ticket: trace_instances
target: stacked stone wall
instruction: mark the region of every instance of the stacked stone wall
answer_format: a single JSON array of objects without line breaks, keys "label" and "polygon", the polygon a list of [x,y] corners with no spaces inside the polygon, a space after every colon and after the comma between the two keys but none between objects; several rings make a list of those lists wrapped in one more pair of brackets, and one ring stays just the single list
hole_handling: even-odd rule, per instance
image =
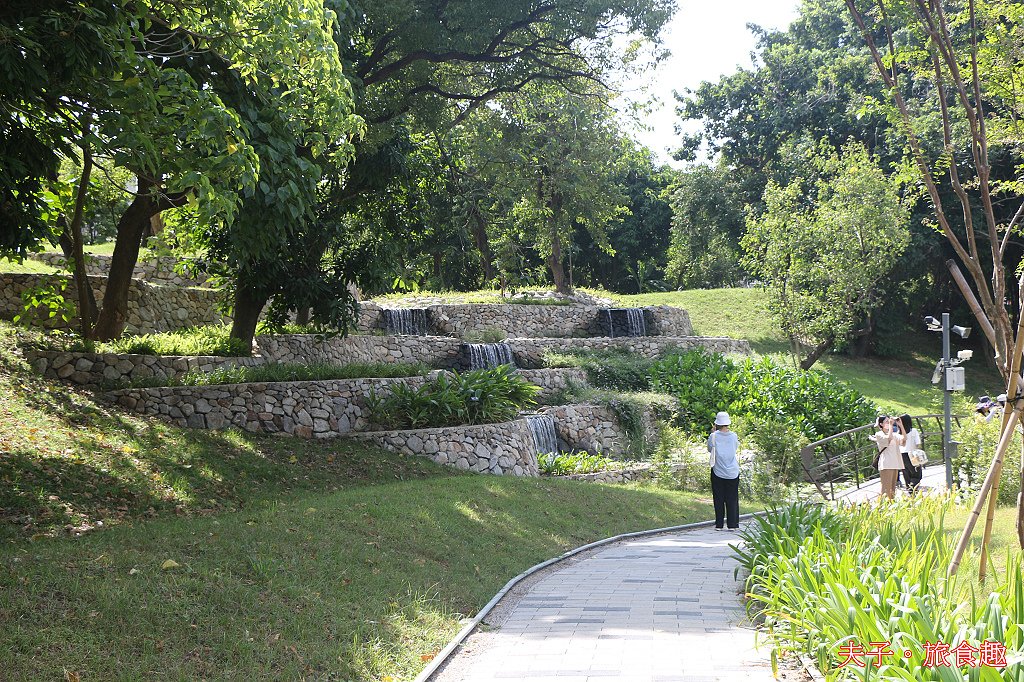
[{"label": "stacked stone wall", "polygon": [[[189,274],[179,274],[174,271],[179,262],[176,258],[166,257],[139,258],[133,273],[133,278],[141,279],[154,284],[171,285],[182,287],[199,287],[208,285],[209,277],[206,272],[197,272],[195,277]],[[108,255],[85,253],[86,273],[90,276],[106,277],[110,270],[112,257]],[[31,255],[33,259],[58,268],[65,268],[65,259],[62,253],[44,252]]]},{"label": "stacked stone wall", "polygon": [[260,355],[269,362],[308,363],[320,362],[333,364],[419,362],[442,368],[453,368],[458,366],[461,355],[461,340],[449,337],[354,335],[319,339],[314,335],[274,335],[257,337],[256,341]]},{"label": "stacked stone wall", "polygon": [[406,455],[427,457],[440,464],[468,471],[500,475],[539,476],[535,441],[525,418],[510,422],[496,424],[399,431],[373,432],[355,434],[351,437],[371,442],[383,448]]},{"label": "stacked stone wall", "polygon": [[650,336],[644,337],[592,338],[563,339],[545,338],[516,338],[506,340],[512,349],[517,366],[527,368],[543,367],[545,352],[564,352],[574,350],[605,350],[615,348],[624,349],[648,358],[657,358],[672,349],[686,350],[701,347],[713,352],[750,354],[750,347],[747,341],[728,338],[708,337],[684,337]]},{"label": "stacked stone wall", "polygon": [[161,380],[175,380],[191,372],[209,373],[216,370],[238,366],[255,366],[265,363],[261,357],[176,356],[48,351],[27,348],[23,352],[26,359],[40,375],[53,379],[61,379],[87,386],[111,386],[150,379]]},{"label": "stacked stone wall", "polygon": [[[140,334],[170,331],[189,327],[230,322],[230,317],[219,313],[218,308],[224,298],[224,293],[215,290],[156,285],[133,279],[129,289],[127,333]],[[73,278],[68,276],[13,273],[0,273],[0,317],[10,319],[22,313],[21,293],[51,281],[66,282],[65,297],[77,305],[77,292]],[[90,277],[89,281],[97,300],[101,300],[105,291],[106,280],[102,277]],[[40,320],[47,328],[59,329],[71,326],[57,318]]]},{"label": "stacked stone wall", "polygon": [[[591,453],[614,457],[626,455],[629,451],[629,434],[612,409],[604,405],[590,404],[569,404],[542,408],[540,411],[551,416],[555,424],[555,429],[563,449],[570,450],[585,450]],[[645,409],[641,417],[642,438],[645,446],[650,447],[657,442],[659,420],[653,409]]]},{"label": "stacked stone wall", "polygon": [[[649,481],[655,479],[658,474],[658,470],[654,465],[647,463],[642,463],[615,469],[611,469],[585,474],[573,474],[556,477],[562,480],[568,480],[612,484],[621,484],[640,481]],[[673,474],[686,469],[688,465],[682,464],[674,464],[668,466],[668,473]]]}]

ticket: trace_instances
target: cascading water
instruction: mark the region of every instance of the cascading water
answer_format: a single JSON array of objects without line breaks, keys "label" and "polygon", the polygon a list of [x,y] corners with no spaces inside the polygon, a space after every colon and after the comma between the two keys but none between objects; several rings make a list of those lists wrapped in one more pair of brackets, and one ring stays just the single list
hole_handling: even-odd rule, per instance
[{"label": "cascading water", "polygon": [[382,310],[385,332],[388,334],[427,336],[429,327],[427,309],[421,308],[404,308],[394,309],[385,308]]},{"label": "cascading water", "polygon": [[467,351],[470,370],[492,368],[505,364],[516,365],[510,344],[503,343],[477,344],[463,344]]},{"label": "cascading water", "polygon": [[559,452],[557,433],[556,434],[554,419],[550,416],[546,414],[540,415],[530,415],[526,416],[529,428],[534,439],[537,454],[555,453]]},{"label": "cascading water", "polygon": [[643,308],[612,308],[603,310],[603,327],[609,337],[626,336],[634,337],[647,335],[645,313]]}]

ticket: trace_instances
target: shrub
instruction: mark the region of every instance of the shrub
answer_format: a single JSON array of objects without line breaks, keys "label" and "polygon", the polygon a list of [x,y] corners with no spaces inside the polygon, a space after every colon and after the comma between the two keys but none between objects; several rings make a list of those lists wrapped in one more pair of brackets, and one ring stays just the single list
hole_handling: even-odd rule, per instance
[{"label": "shrub", "polygon": [[658,445],[652,457],[656,470],[656,479],[659,486],[670,489],[710,492],[710,460],[704,443],[697,443],[688,438],[685,432],[680,429],[664,424],[660,429]]},{"label": "shrub", "polygon": [[507,333],[501,329],[495,328],[485,328],[478,330],[471,330],[464,333],[463,340],[469,343],[499,343],[503,341],[507,338]]},{"label": "shrub", "polygon": [[870,422],[876,413],[876,408],[858,392],[825,372],[797,370],[780,365],[769,358],[747,359],[737,363],[722,355],[699,348],[666,357],[652,364],[652,385],[654,389],[670,393],[679,399],[681,424],[692,432],[701,433],[709,430],[716,412],[726,410],[735,416],[774,420],[795,428],[809,438],[820,438]]},{"label": "shrub", "polygon": [[554,368],[570,367],[579,368],[585,371],[589,383],[596,387],[607,388],[625,391],[646,391],[651,389],[651,372],[652,360],[623,349],[614,349],[588,351],[582,350],[546,353],[544,357],[544,366]]},{"label": "shrub", "polygon": [[[966,404],[956,412],[969,415],[961,419],[959,429],[955,425],[952,431],[954,439],[961,443],[958,450],[958,455],[951,460],[954,480],[964,488],[977,491],[986,477],[999,440],[1001,425],[1001,420],[997,417],[988,422],[975,418],[972,413],[973,407]],[[1020,491],[1021,433],[1017,429],[1005,454],[999,483],[998,500],[1000,504],[1014,504]],[[936,466],[942,466],[941,451],[934,453],[938,458]]]},{"label": "shrub", "polygon": [[542,475],[559,476],[564,475],[592,473],[612,468],[616,463],[612,460],[605,457],[584,452],[574,453],[545,453],[538,457],[539,469]]},{"label": "shrub", "polygon": [[[743,545],[733,548],[741,565],[749,571],[746,594],[760,610],[766,635],[776,648],[810,655],[829,679],[958,680],[964,679],[1005,680],[1019,679],[1019,666],[1013,660],[1024,645],[1024,632],[1016,626],[1024,615],[1024,584],[1019,557],[1009,560],[1005,577],[998,576],[979,593],[961,578],[948,579],[945,575],[957,537],[943,526],[949,499],[918,496],[900,503],[832,509],[804,504],[769,511],[741,534]],[[1003,670],[976,666],[969,676],[961,667],[926,665],[925,642],[945,642],[952,648],[964,640],[976,647],[986,640],[1005,644],[1011,665]],[[890,642],[895,655],[882,660],[884,668],[851,666],[840,671],[840,645],[846,643],[867,647],[873,642]]]},{"label": "shrub", "polygon": [[417,389],[401,384],[395,385],[388,395],[381,396],[371,393],[367,400],[372,420],[384,428],[423,428],[505,422],[515,418],[521,410],[535,404],[535,397],[540,388],[527,382],[519,376],[511,366],[503,365],[496,368],[475,370],[463,373],[453,372],[442,374]]},{"label": "shrub", "polygon": [[749,496],[759,501],[770,502],[785,499],[789,486],[802,480],[802,470],[799,450],[810,441],[798,429],[790,424],[772,419],[755,419],[749,423],[747,440],[752,446],[755,456],[747,473],[749,481]]}]

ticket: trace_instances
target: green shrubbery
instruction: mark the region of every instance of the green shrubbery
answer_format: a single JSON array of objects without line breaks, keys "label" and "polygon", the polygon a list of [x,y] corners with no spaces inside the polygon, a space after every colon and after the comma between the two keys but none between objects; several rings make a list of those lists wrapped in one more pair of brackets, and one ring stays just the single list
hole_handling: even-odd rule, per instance
[{"label": "green shrubbery", "polygon": [[608,469],[615,465],[614,461],[600,455],[595,455],[585,452],[577,452],[575,453],[545,453],[538,457],[539,471],[544,475],[552,475],[557,476],[564,475],[592,473]]},{"label": "green shrubbery", "polygon": [[[953,649],[963,640],[978,648],[984,640],[1005,644],[1011,663],[1024,644],[1024,632],[1017,625],[1024,616],[1024,585],[1019,558],[1011,560],[1005,577],[985,586],[984,595],[970,596],[964,581],[945,578],[956,536],[942,527],[948,500],[921,495],[898,504],[834,509],[804,504],[769,511],[741,534],[745,544],[734,550],[742,566],[750,572],[746,592],[762,613],[767,636],[777,648],[810,655],[829,679],[964,680],[963,668],[924,665],[926,642],[943,642]],[[883,658],[883,669],[870,662],[867,668],[851,665],[841,670],[840,646],[848,642],[868,649],[872,642],[889,642],[894,655]],[[1005,669],[973,667],[970,680],[1020,680],[1020,662]]]},{"label": "green shrubbery", "polygon": [[41,339],[39,343],[46,348],[80,352],[114,353],[118,354],[224,356],[230,357],[251,356],[252,349],[238,339],[229,338],[230,328],[224,325],[209,325],[161,333],[127,336],[108,342],[98,342],[86,340],[74,336],[51,333]]},{"label": "green shrubbery", "polygon": [[[979,489],[989,469],[1000,437],[1001,421],[998,417],[988,422],[975,418],[972,413],[972,407],[965,402],[957,412],[970,415],[960,420],[960,426],[952,430],[954,439],[959,442],[958,455],[951,460],[954,478],[963,487],[973,490]],[[1020,482],[1021,434],[1017,429],[1005,454],[999,483],[998,498],[1000,504],[1014,504],[1020,491]],[[940,459],[942,453],[936,453]]]},{"label": "green shrubbery", "polygon": [[624,391],[646,391],[650,389],[652,360],[623,349],[613,348],[605,350],[580,350],[546,353],[544,357],[544,367],[559,368],[570,367],[584,369],[589,384],[596,387],[614,389]]},{"label": "green shrubbery", "polygon": [[417,389],[401,384],[394,385],[389,394],[380,397],[372,393],[367,399],[372,421],[385,428],[424,428],[505,422],[514,419],[522,409],[535,404],[535,397],[541,388],[524,381],[511,366],[505,365],[496,368],[475,370],[463,373],[454,372],[442,374]]},{"label": "green shrubbery", "polygon": [[681,423],[688,431],[700,433],[709,430],[716,412],[726,410],[735,416],[770,420],[793,427],[810,438],[822,438],[847,429],[869,423],[876,414],[876,408],[859,393],[825,372],[795,370],[778,364],[769,358],[751,359],[735,362],[724,356],[700,348],[662,358],[651,366],[653,389],[671,394],[680,400]]}]

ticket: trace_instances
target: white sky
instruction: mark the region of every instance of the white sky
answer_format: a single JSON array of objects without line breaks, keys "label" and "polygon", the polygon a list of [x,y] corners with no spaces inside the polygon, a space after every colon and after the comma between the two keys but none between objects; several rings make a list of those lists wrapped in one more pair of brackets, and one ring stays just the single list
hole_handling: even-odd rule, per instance
[{"label": "white sky", "polygon": [[[639,82],[628,83],[626,95],[630,99],[644,99],[643,89],[647,86],[656,101],[650,113],[642,121],[651,130],[638,130],[635,134],[639,141],[653,150],[660,161],[681,165],[671,160],[668,150],[677,147],[675,103],[672,90],[682,92],[688,88],[694,89],[703,81],[715,81],[723,74],[733,73],[738,66],[751,67],[750,52],[755,48],[755,37],[746,27],[749,22],[770,29],[784,29],[797,15],[800,0],[678,0],[678,8],[675,16],[664,32],[665,45],[673,54],[661,64],[653,74],[649,73]],[[699,126],[690,122],[687,131],[697,130]]]}]

